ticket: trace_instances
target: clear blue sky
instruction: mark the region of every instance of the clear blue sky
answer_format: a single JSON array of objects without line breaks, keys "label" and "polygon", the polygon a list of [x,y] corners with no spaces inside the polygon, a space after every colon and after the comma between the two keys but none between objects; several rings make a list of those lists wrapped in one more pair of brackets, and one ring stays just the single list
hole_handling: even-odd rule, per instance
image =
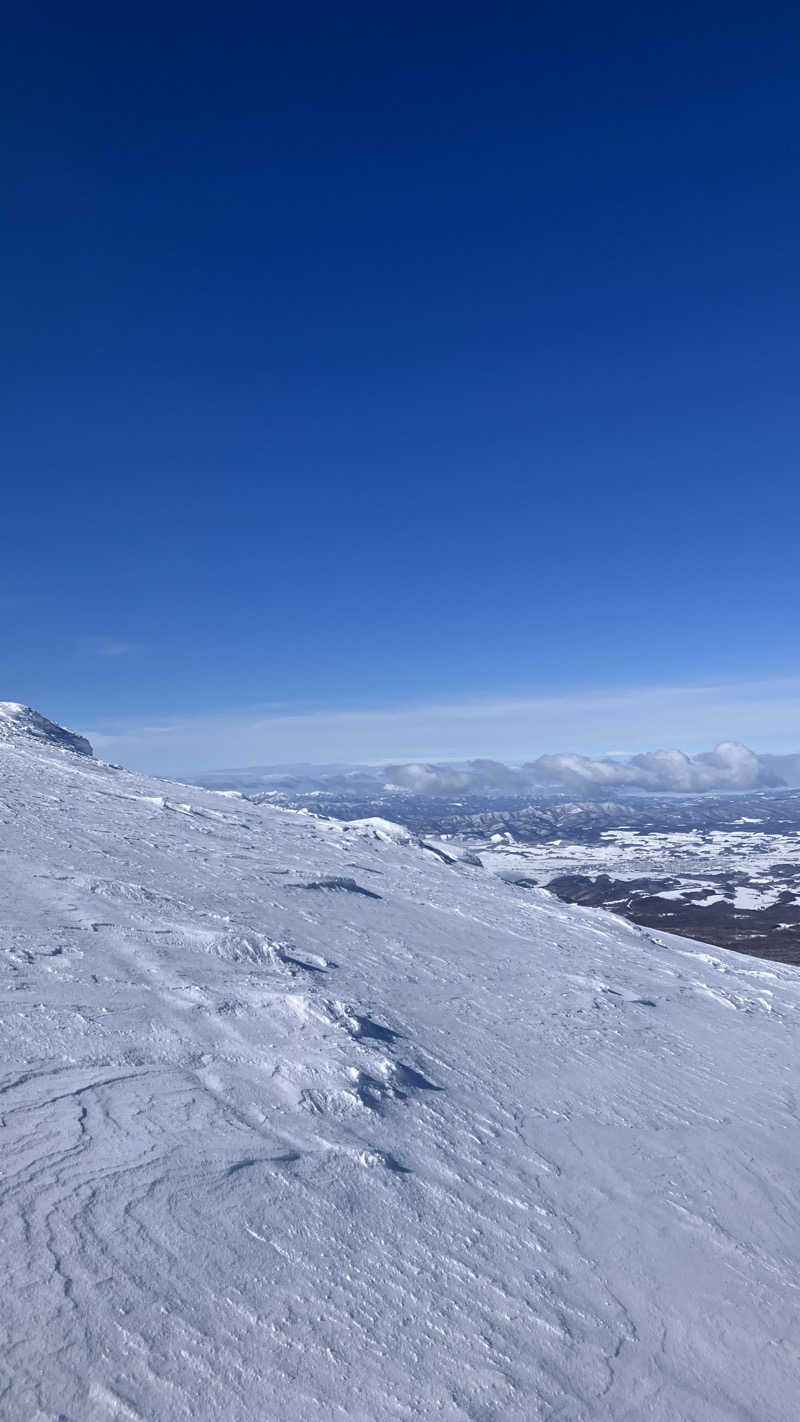
[{"label": "clear blue sky", "polygon": [[[275,706],[301,712],[534,697],[597,688],[766,680],[796,675],[798,582],[800,15],[791,4],[342,4],[21,5],[6,16],[3,271],[2,695],[82,727]],[[475,754],[543,751],[532,729],[531,746],[475,745]]]}]

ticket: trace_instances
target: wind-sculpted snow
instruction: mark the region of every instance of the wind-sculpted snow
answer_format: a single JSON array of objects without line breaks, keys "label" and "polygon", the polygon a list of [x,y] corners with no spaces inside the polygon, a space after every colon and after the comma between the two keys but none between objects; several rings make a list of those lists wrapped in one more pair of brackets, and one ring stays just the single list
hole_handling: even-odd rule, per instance
[{"label": "wind-sculpted snow", "polygon": [[0,956],[3,1012],[1,1221],[4,1250],[0,1414],[12,1422],[130,1418],[380,1422],[413,1419],[594,1422],[788,1422],[796,1416],[800,1244],[798,1090],[800,978],[794,970],[664,937],[496,880],[478,866],[443,858],[381,826],[349,827],[141,777],[19,738],[0,745]]}]

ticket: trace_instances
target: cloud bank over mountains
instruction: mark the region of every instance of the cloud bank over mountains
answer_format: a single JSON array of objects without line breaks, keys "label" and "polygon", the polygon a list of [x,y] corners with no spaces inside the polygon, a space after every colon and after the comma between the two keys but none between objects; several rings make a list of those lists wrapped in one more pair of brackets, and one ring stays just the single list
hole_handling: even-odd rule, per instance
[{"label": "cloud bank over mountains", "polygon": [[386,766],[388,783],[421,794],[448,795],[474,792],[501,791],[522,794],[549,786],[558,786],[576,794],[593,796],[605,790],[634,789],[656,792],[695,792],[752,789],[800,785],[800,754],[781,755],[759,754],[736,742],[722,742],[712,750],[690,757],[678,749],[652,751],[625,758],[614,756],[594,758],[568,753],[544,755],[516,769],[494,760],[474,760],[461,767],[420,763]]},{"label": "cloud bank over mountains", "polygon": [[417,763],[389,765],[385,767],[386,783],[420,794],[438,795],[485,791],[506,791],[512,793],[522,793],[531,788],[531,777],[525,773],[527,768],[515,769],[490,759],[476,759],[463,766]]}]

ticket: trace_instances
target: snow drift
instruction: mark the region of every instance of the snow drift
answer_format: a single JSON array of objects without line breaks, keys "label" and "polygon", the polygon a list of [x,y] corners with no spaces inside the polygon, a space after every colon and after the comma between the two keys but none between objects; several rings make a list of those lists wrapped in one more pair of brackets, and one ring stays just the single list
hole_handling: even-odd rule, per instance
[{"label": "snow drift", "polygon": [[0,1405],[5,1419],[315,1419],[606,1422],[788,1422],[796,1416],[800,976],[794,970],[656,935],[497,880],[469,863],[449,864],[383,821],[349,827],[119,771],[29,732],[0,739],[0,1004],[3,1010],[1,1219],[4,1256]]}]

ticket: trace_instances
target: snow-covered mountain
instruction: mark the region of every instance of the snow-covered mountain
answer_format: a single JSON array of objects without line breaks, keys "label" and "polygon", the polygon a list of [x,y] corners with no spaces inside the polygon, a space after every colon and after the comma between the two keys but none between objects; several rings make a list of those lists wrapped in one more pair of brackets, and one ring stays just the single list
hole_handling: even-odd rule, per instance
[{"label": "snow-covered mountain", "polygon": [[800,971],[656,934],[503,882],[468,861],[450,864],[385,823],[342,824],[131,774],[90,759],[88,744],[7,703],[0,724],[0,951],[3,1017],[1,1205],[4,1264],[0,1413],[12,1422],[125,1418],[385,1422],[560,1418],[565,1422],[788,1422],[796,1416],[800,1258]]}]

